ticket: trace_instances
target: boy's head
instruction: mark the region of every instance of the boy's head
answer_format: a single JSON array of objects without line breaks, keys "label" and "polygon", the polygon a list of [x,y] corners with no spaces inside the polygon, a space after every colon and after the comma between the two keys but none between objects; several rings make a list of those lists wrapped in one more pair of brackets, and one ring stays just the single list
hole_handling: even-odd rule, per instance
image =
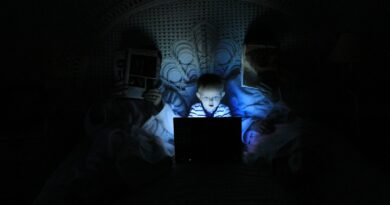
[{"label": "boy's head", "polygon": [[200,76],[198,80],[197,85],[198,90],[196,94],[198,98],[201,102],[206,111],[211,113],[215,111],[216,107],[217,108],[225,94],[224,89],[224,85],[223,81],[218,75],[214,74],[205,74],[201,76]]}]

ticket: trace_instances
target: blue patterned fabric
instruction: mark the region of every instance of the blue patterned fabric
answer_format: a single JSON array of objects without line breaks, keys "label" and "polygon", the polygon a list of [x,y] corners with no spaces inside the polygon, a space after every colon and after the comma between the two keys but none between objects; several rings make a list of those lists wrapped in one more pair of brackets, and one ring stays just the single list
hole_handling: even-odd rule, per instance
[{"label": "blue patterned fabric", "polygon": [[[266,119],[275,105],[268,96],[264,90],[246,87],[241,86],[241,73],[237,72],[236,74],[231,74],[226,81],[225,89],[227,102],[226,102],[230,107],[232,116],[238,117],[242,117],[242,136],[244,136],[249,127],[256,121]],[[243,138],[243,142],[245,141]]]}]

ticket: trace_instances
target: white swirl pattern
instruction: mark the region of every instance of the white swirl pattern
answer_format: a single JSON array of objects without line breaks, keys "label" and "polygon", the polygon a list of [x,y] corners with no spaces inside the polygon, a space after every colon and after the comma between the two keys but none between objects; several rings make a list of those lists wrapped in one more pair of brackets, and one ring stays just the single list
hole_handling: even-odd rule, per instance
[{"label": "white swirl pattern", "polygon": [[147,6],[148,9],[142,9],[129,15],[128,20],[116,25],[112,33],[113,39],[117,39],[115,45],[116,48],[121,47],[123,42],[120,39],[120,32],[131,30],[138,30],[148,35],[155,43],[162,55],[162,62],[160,72],[164,101],[175,106],[175,113],[181,113],[185,115],[189,108],[196,100],[196,87],[195,83],[199,76],[204,73],[215,73],[220,75],[225,78],[230,74],[232,70],[239,68],[241,63],[241,48],[247,28],[253,20],[262,15],[267,15],[271,10],[258,4],[243,1],[229,0],[201,0],[197,1],[187,0],[178,0],[164,3],[155,1],[155,6]]},{"label": "white swirl pattern", "polygon": [[[215,73],[224,77],[229,73],[232,68],[240,66],[240,57],[239,53],[241,49],[238,43],[229,39],[218,39],[218,33],[216,28],[210,24],[206,23],[200,23],[194,27],[193,34],[194,38],[190,41],[186,40],[179,40],[173,43],[171,49],[170,56],[163,59],[160,73],[163,83],[169,87],[171,91],[174,91],[180,95],[166,95],[164,99],[169,103],[174,105],[174,107],[178,113],[186,114],[185,110],[188,110],[189,106],[194,102],[194,95],[196,91],[195,84],[196,79],[203,73]],[[177,103],[177,97],[180,96],[184,103]]]}]

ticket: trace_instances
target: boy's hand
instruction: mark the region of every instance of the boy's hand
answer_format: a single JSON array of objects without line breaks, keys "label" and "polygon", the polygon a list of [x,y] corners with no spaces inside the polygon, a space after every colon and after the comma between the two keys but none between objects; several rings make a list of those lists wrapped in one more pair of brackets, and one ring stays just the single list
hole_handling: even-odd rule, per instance
[{"label": "boy's hand", "polygon": [[158,89],[151,89],[147,91],[143,94],[144,100],[145,100],[154,104],[155,106],[160,107],[162,102],[162,95]]}]

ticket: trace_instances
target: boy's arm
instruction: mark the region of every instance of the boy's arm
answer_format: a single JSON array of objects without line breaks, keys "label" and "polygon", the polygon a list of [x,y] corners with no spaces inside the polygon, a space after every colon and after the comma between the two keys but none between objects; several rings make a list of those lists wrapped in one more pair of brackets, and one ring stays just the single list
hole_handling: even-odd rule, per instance
[{"label": "boy's arm", "polygon": [[224,117],[231,117],[231,114],[230,109],[227,105],[226,107],[226,111],[224,115]]},{"label": "boy's arm", "polygon": [[223,111],[221,115],[219,116],[222,117],[231,117],[231,115],[230,108],[227,106],[223,104],[222,105]]},{"label": "boy's arm", "polygon": [[194,110],[194,106],[191,106],[191,107],[188,117],[196,117],[196,114]]},{"label": "boy's arm", "polygon": [[205,117],[205,114],[200,111],[199,112],[198,106],[199,108],[200,104],[193,104],[191,107],[188,117],[190,118]]}]

